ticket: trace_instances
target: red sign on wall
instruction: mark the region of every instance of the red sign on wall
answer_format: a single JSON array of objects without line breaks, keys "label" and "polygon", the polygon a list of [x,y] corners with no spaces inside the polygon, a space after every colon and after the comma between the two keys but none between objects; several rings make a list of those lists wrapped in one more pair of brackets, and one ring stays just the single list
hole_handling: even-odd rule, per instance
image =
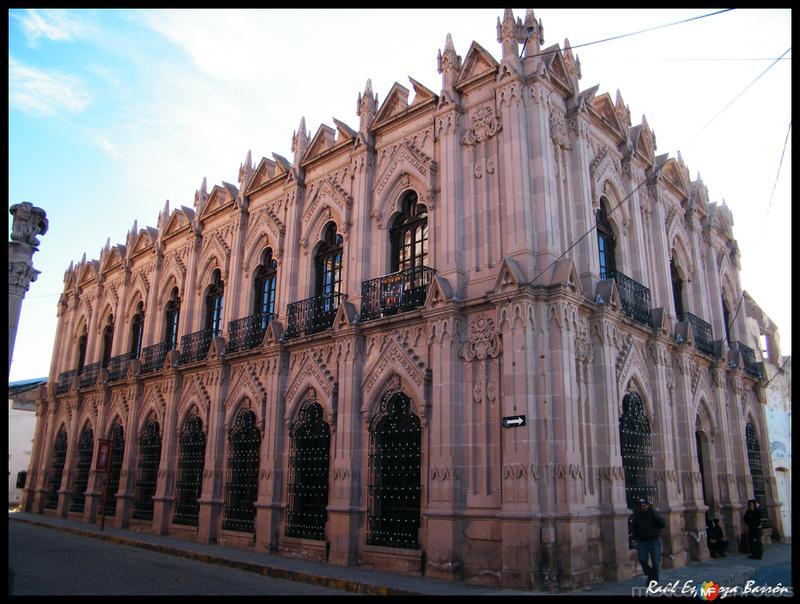
[{"label": "red sign on wall", "polygon": [[98,446],[98,454],[96,460],[96,465],[95,470],[99,472],[106,472],[110,470],[111,442],[109,439],[99,439]]}]

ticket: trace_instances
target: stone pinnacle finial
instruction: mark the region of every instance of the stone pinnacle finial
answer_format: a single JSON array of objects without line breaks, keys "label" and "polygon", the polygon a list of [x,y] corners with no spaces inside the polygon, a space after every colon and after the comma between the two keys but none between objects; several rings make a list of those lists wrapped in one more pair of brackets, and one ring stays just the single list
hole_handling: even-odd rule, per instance
[{"label": "stone pinnacle finial", "polygon": [[368,135],[369,129],[377,112],[378,104],[378,95],[373,93],[371,79],[367,79],[363,95],[359,93],[357,101],[357,114],[360,119],[359,133],[365,137]]}]

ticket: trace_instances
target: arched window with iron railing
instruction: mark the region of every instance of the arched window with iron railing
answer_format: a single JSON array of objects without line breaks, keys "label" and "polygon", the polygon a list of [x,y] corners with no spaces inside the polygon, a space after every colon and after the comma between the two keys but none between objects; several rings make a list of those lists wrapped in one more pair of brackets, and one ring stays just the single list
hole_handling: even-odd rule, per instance
[{"label": "arched window with iron railing", "polygon": [[113,315],[110,314],[108,318],[107,323],[103,331],[103,347],[102,352],[101,365],[103,368],[107,368],[111,358],[113,340],[114,324]]},{"label": "arched window with iron railing", "polygon": [[410,398],[401,391],[393,391],[386,394],[382,400],[380,409],[373,420],[370,430],[369,461],[369,498],[367,544],[409,549],[419,549],[421,477],[421,431],[420,420],[412,411]]},{"label": "arched window with iron railing", "polygon": [[428,262],[428,230],[427,207],[418,201],[416,192],[410,191],[405,194],[400,206],[401,210],[390,230],[391,250],[391,271],[405,271],[426,266]]},{"label": "arched window with iron railing", "polygon": [[343,238],[337,231],[335,223],[331,222],[324,228],[323,239],[317,250],[315,257],[316,273],[316,297],[320,298],[321,312],[327,312],[337,307],[342,288],[342,274]]},{"label": "arched window with iron railing", "polygon": [[164,340],[166,351],[176,350],[178,341],[178,326],[180,315],[181,300],[178,294],[178,287],[173,287],[169,300],[166,305],[165,314],[165,329]]},{"label": "arched window with iron railing", "polygon": [[114,516],[116,512],[116,494],[119,489],[120,478],[124,455],[125,440],[124,435],[124,430],[119,419],[120,418],[116,418],[110,431],[111,449],[111,458],[110,468],[108,476],[107,496],[105,504],[105,516]]},{"label": "arched window with iron railing", "polygon": [[87,348],[88,337],[87,332],[84,326],[84,331],[78,340],[76,370],[78,375],[80,375],[84,367]]},{"label": "arched window with iron railing", "polygon": [[762,526],[766,527],[768,525],[766,492],[765,487],[765,481],[762,464],[760,443],[754,425],[748,422],[745,431],[746,445],[749,469],[752,479],[754,498],[760,505],[763,516]]},{"label": "arched window with iron railing", "polygon": [[156,490],[162,443],[159,424],[152,415],[143,427],[139,441],[138,460],[136,472],[134,509],[131,517],[142,520],[153,520],[153,496]]},{"label": "arched window with iron railing", "polygon": [[211,331],[212,335],[220,335],[222,328],[222,317],[224,286],[219,269],[215,269],[212,274],[211,282],[206,291],[205,302],[205,323],[204,328]]},{"label": "arched window with iron railing", "polygon": [[198,500],[201,496],[206,442],[202,420],[194,410],[186,417],[179,439],[179,457],[177,465],[177,471],[174,523],[193,526],[197,526],[199,510]]},{"label": "arched window with iron railing", "polygon": [[93,431],[91,427],[87,422],[81,431],[78,443],[76,466],[76,471],[70,508],[71,512],[83,512],[85,503],[85,493],[87,488],[93,453],[94,444]]},{"label": "arched window with iron railing", "polygon": [[[653,504],[656,493],[653,466],[652,435],[649,422],[644,412],[644,407],[640,396],[635,392],[630,392],[623,398],[623,414],[620,419],[619,426],[622,460],[624,475],[626,502],[630,510],[637,510],[639,498],[648,498]],[[633,548],[632,527],[629,518],[629,544]]]},{"label": "arched window with iron railing", "polygon": [[601,197],[600,202],[600,206],[596,214],[597,238],[598,242],[599,276],[601,280],[610,278],[616,271],[616,260],[615,256],[616,246],[616,240],[614,235],[612,226],[608,219],[607,212],[607,201],[605,197]]},{"label": "arched window with iron railing", "polygon": [[258,493],[258,474],[259,470],[261,433],[257,425],[256,415],[251,409],[243,408],[238,413],[228,440],[228,454],[223,511],[223,529],[244,532],[254,532],[255,508],[254,504]]},{"label": "arched window with iron railing", "polygon": [[683,301],[683,282],[673,256],[670,262],[670,277],[671,281],[674,307],[677,320],[682,320],[684,314]]},{"label": "arched window with iron railing", "polygon": [[268,247],[262,253],[260,263],[254,274],[254,297],[253,314],[259,316],[261,328],[264,329],[270,321],[274,315],[275,305],[277,262],[273,257],[272,249]]},{"label": "arched window with iron railing", "polygon": [[140,358],[142,347],[144,319],[144,306],[141,300],[137,305],[135,313],[131,321],[130,355],[132,360]]},{"label": "arched window with iron railing", "polygon": [[61,486],[63,471],[66,461],[68,446],[67,432],[63,423],[57,434],[54,444],[48,481],[48,489],[44,507],[47,509],[56,509],[58,504],[59,491]]},{"label": "arched window with iron railing", "polygon": [[330,428],[325,420],[321,405],[311,398],[304,402],[290,431],[289,477],[288,488],[288,507],[286,536],[318,540],[324,540],[327,517],[330,435]]}]

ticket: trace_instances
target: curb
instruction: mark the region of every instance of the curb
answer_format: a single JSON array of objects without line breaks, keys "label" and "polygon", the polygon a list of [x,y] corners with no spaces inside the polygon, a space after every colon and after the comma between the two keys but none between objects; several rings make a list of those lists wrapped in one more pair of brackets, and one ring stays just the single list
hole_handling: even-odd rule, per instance
[{"label": "curb", "polygon": [[81,536],[103,540],[118,544],[141,548],[156,552],[185,558],[201,562],[225,566],[276,578],[315,585],[365,595],[426,595],[426,593],[388,587],[291,570],[267,565],[235,560],[220,556],[196,552],[175,547],[150,543],[113,535],[99,534],[95,532],[71,527],[60,526],[28,519],[10,517],[9,520],[63,531]]}]

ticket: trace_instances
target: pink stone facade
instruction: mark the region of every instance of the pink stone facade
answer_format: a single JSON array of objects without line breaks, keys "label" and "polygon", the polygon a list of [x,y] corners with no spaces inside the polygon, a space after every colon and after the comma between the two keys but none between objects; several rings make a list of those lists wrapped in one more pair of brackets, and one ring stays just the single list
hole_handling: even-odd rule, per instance
[{"label": "pink stone facade", "polygon": [[[744,431],[751,423],[760,442],[766,504],[774,526],[780,522],[768,451],[762,383],[733,343],[747,338],[744,312],[733,316],[740,298],[739,255],[727,206],[709,202],[705,184],[691,180],[683,160],[655,154],[656,139],[646,120],[635,126],[621,96],[579,87],[580,67],[569,47],[542,47],[541,25],[530,11],[522,22],[507,11],[497,26],[501,60],[474,42],[462,60],[449,36],[438,60],[443,86],[437,94],[412,79],[413,93],[396,83],[380,105],[369,83],[358,97],[358,127],[321,125],[312,138],[303,120],[293,138],[293,161],[277,155],[241,165],[238,185],[200,186],[192,207],[163,208],[155,227],[133,228],[124,245],[105,245],[99,260],[84,260],[66,271],[48,389],[38,397],[38,423],[25,500],[26,510],[100,522],[101,480],[78,451],[80,437],[89,426],[94,440],[108,438],[115,421],[125,432],[114,514],[106,523],[192,539],[455,580],[525,588],[576,587],[641,574],[627,535],[626,474],[619,426],[626,394],[637,393],[651,431],[649,489],[665,519],[663,566],[673,567],[709,557],[704,535],[706,514],[717,516],[734,542],[743,532],[741,517],[754,488]],[[402,439],[420,435],[415,455],[400,455],[403,477],[383,473],[384,487],[418,476],[419,507],[411,546],[395,547],[375,536],[378,425],[390,426],[391,402],[398,392],[409,402]],[[308,401],[318,404],[330,435],[322,538],[288,537],[297,427]],[[426,267],[435,270],[407,307],[365,315],[370,300],[388,304],[398,280],[384,279],[372,290],[362,284],[397,271],[397,247],[391,241],[410,190],[427,211]],[[252,531],[225,529],[237,421],[245,410],[253,413],[258,434]],[[199,416],[205,441],[200,468],[197,526],[175,524],[182,433],[188,416]],[[320,296],[326,285],[317,260],[331,222],[341,237],[340,293],[318,330],[298,330],[298,314],[288,305]],[[273,320],[248,343],[232,350],[232,322],[254,315],[256,273],[267,247],[276,263]],[[152,469],[152,519],[133,518],[144,474],[139,462],[144,425],[156,420],[161,444]],[[220,329],[191,358],[189,337],[208,327],[208,291],[216,270],[223,286]],[[593,228],[604,206],[615,242],[616,278],[603,274]],[[168,333],[167,309],[175,288],[181,305],[174,350],[157,349]],[[710,325],[710,335],[676,312],[672,274],[682,279],[681,306]],[[54,467],[57,434],[64,429],[67,443],[60,480]],[[134,316],[143,311],[140,356],[131,360]],[[83,512],[70,511],[82,471],[87,479]],[[650,302],[633,309],[628,287],[647,287]],[[503,417],[525,415],[525,426],[502,427]],[[74,373],[84,334],[85,359],[81,373]],[[723,299],[733,322],[726,337]]]}]

